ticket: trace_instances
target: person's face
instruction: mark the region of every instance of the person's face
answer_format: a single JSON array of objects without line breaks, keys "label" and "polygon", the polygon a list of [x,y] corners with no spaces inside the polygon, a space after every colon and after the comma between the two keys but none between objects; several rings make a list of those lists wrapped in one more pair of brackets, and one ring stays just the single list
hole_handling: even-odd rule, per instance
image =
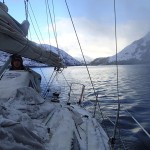
[{"label": "person's face", "polygon": [[21,66],[21,62],[19,60],[15,60],[13,63],[13,66],[16,68],[20,68]]}]

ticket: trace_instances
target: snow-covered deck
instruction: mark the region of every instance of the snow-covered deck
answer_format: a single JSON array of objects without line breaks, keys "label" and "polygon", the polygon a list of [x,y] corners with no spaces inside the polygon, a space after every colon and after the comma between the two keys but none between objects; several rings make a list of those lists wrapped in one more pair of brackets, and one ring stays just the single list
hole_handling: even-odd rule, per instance
[{"label": "snow-covered deck", "polygon": [[[43,103],[38,103],[32,99],[36,104],[32,104],[28,96],[28,99],[24,98],[20,94],[19,98],[11,99],[4,104],[1,104],[0,120],[1,130],[0,128],[1,135],[0,133],[1,142],[0,149],[8,149],[13,147],[15,148],[19,147],[32,149],[36,147],[36,149],[67,150],[75,149],[90,150],[102,150],[109,149],[108,144],[108,138],[104,131],[94,118],[93,118],[86,112],[76,106],[68,106],[64,104],[54,103],[47,101]],[[36,98],[40,98],[36,94]]]},{"label": "snow-covered deck", "polygon": [[[12,96],[6,99],[0,98],[0,143],[0,149],[23,149],[27,150],[32,149],[40,150],[44,149],[49,150],[101,150],[105,150],[109,149],[108,138],[106,134],[102,128],[96,120],[88,112],[77,105],[67,105],[65,102],[61,103],[54,103],[49,100],[44,100],[35,90],[30,87],[26,86],[21,87],[17,86],[17,83],[14,83],[17,88],[15,95],[10,95]],[[6,89],[0,88],[0,90],[5,91],[5,94],[7,94]],[[27,83],[22,81],[22,85]],[[14,76],[13,78],[9,79],[15,80]],[[7,75],[5,79],[8,79]],[[7,83],[5,86],[7,87]]]}]

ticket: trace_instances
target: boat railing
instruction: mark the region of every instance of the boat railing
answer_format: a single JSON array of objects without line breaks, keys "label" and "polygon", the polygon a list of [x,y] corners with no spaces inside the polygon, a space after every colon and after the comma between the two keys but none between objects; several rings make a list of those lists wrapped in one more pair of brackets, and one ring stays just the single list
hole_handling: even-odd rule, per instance
[{"label": "boat railing", "polygon": [[[85,85],[80,83],[71,83],[69,88],[68,99],[67,104],[70,104],[71,102],[71,97],[74,96],[78,104],[81,105],[82,100],[84,100],[84,95]],[[76,91],[77,93],[78,94],[75,93]]]},{"label": "boat railing", "polygon": [[[78,83],[72,82],[74,83],[69,83],[69,85],[62,84],[60,87],[55,83],[55,85],[53,82],[53,85],[49,85],[47,88],[47,84],[43,84],[41,87],[42,89],[41,96],[45,98],[43,99],[51,99],[51,96],[52,98],[54,92],[57,92],[58,88],[61,88],[59,89],[60,93],[59,91],[60,94],[59,99],[62,101],[67,101],[68,104],[77,103],[80,105],[81,105],[81,104],[84,100],[84,96],[85,86],[84,84]],[[65,100],[64,98],[65,96]]]}]

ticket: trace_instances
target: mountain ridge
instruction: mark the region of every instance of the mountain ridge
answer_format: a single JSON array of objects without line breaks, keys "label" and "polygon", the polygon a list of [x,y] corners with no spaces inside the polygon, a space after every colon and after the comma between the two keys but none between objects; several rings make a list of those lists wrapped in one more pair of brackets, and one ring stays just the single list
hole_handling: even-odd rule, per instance
[{"label": "mountain ridge", "polygon": [[[150,62],[150,32],[148,32],[145,36],[133,42],[129,45],[125,47],[122,51],[120,51],[117,55],[118,64],[149,64]],[[90,65],[104,65],[115,64],[116,62],[116,55],[114,55],[110,57],[101,58],[97,58],[90,62]]]},{"label": "mountain ridge", "polygon": [[[77,66],[81,65],[81,63],[70,55],[65,52],[65,51],[61,49],[57,50],[57,48],[53,46],[46,44],[41,44],[39,45],[43,47],[44,46],[47,50],[51,50],[55,53],[58,54],[58,50],[60,54],[60,56],[63,60],[66,66]],[[40,63],[34,61],[27,58],[23,58],[24,64],[26,66],[31,66],[38,67],[47,66],[47,65]],[[7,52],[0,51],[0,66],[2,66],[6,61],[10,55],[11,54],[5,53]]]}]

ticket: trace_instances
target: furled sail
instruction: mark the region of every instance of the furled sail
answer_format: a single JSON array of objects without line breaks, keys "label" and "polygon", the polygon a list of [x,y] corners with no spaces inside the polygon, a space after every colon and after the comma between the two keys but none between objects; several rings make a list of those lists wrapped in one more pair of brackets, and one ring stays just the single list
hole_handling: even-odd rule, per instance
[{"label": "furled sail", "polygon": [[6,5],[1,2],[0,3],[0,50],[13,54],[18,54],[22,56],[48,65],[49,66],[59,67],[63,67],[63,63],[62,60],[59,56],[59,55],[51,51],[46,50],[45,47],[28,40],[26,37],[27,33],[28,33],[29,23],[27,20],[23,21],[23,23],[22,24],[18,23],[15,19],[8,14],[8,9]]}]

